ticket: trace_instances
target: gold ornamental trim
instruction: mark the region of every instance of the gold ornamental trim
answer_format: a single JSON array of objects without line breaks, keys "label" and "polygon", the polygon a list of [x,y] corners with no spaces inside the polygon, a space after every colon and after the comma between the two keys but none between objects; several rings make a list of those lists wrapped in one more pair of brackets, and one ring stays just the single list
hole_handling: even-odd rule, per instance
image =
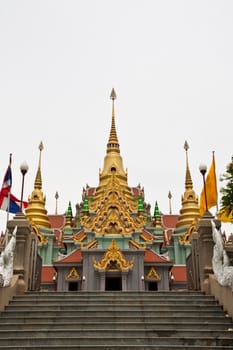
[{"label": "gold ornamental trim", "polygon": [[151,267],[149,271],[145,277],[146,280],[151,281],[157,281],[161,280],[161,275],[159,275],[154,267]]},{"label": "gold ornamental trim", "polygon": [[146,243],[139,243],[132,239],[130,239],[129,242],[129,247],[133,247],[132,246],[137,248],[138,249],[146,249]]},{"label": "gold ornamental trim", "polygon": [[48,244],[48,237],[44,237],[44,235],[43,235],[35,224],[31,224],[32,228],[38,239],[39,240],[39,244],[44,245]]},{"label": "gold ornamental trim", "polygon": [[73,268],[71,268],[70,272],[67,274],[65,279],[68,280],[80,280],[81,278],[78,272],[74,266]]},{"label": "gold ornamental trim", "polygon": [[134,263],[134,258],[133,258],[129,261],[126,260],[123,254],[120,250],[115,240],[112,240],[112,241],[109,246],[108,249],[103,256],[101,260],[97,262],[94,258],[93,261],[93,265],[96,270],[101,271],[105,270],[110,271],[127,271],[133,267]]},{"label": "gold ornamental trim", "polygon": [[190,238],[192,234],[196,227],[197,222],[198,221],[194,219],[193,223],[190,226],[187,231],[183,236],[179,236],[178,239],[180,244],[184,245],[186,244],[190,244]]}]

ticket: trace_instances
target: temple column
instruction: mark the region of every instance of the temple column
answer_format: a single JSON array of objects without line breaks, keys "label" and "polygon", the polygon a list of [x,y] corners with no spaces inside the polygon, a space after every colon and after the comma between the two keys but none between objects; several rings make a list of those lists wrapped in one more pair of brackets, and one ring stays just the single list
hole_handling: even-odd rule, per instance
[{"label": "temple column", "polygon": [[127,279],[128,271],[126,272],[122,272],[122,277],[121,275],[122,279],[122,291],[127,291]]},{"label": "temple column", "polygon": [[101,271],[100,272],[100,291],[105,291],[105,283],[106,277],[105,270]]}]

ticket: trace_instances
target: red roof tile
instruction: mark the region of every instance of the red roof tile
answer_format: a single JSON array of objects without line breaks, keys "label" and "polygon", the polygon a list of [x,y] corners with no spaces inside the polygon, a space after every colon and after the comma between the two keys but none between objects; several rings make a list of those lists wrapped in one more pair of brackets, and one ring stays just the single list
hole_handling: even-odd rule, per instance
[{"label": "red roof tile", "polygon": [[65,222],[65,216],[63,215],[50,215],[48,216],[49,220],[50,224],[51,224],[51,228],[59,228],[63,227],[63,226]]},{"label": "red roof tile", "polygon": [[53,268],[55,267],[49,266],[42,266],[41,281],[43,283],[49,282],[53,282],[53,278],[56,273],[55,269]]},{"label": "red roof tile", "polygon": [[59,263],[77,263],[82,262],[82,253],[80,249],[78,249],[72,252],[62,259],[58,261],[55,262]]},{"label": "red roof tile", "polygon": [[145,252],[144,257],[144,262],[147,263],[167,263],[169,262],[166,258],[161,256],[149,249],[148,248]]},{"label": "red roof tile", "polygon": [[165,228],[175,228],[178,220],[179,215],[162,215],[162,221]]},{"label": "red roof tile", "polygon": [[88,197],[89,196],[94,196],[95,192],[96,192],[96,188],[95,187],[91,187],[85,190],[88,192],[86,193]]},{"label": "red roof tile", "polygon": [[172,273],[174,277],[174,281],[177,282],[177,281],[180,282],[186,282],[187,280],[186,270],[186,266],[184,265],[174,265],[171,270]]}]

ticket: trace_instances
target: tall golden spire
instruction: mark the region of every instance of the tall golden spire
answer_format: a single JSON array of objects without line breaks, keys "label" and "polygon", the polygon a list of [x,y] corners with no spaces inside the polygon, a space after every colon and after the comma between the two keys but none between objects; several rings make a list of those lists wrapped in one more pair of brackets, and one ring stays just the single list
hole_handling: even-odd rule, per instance
[{"label": "tall golden spire", "polygon": [[101,185],[106,182],[105,181],[106,177],[112,176],[113,172],[117,177],[121,177],[125,183],[126,185],[127,183],[127,173],[125,170],[124,171],[122,158],[120,154],[120,148],[117,136],[115,121],[115,107],[114,102],[116,98],[116,94],[114,89],[112,89],[110,97],[112,101],[112,116],[110,133],[108,142],[107,146],[106,155],[104,160],[104,164],[102,172],[100,172],[100,185]]},{"label": "tall golden spire", "polygon": [[182,227],[190,226],[193,222],[195,219],[199,218],[198,199],[198,198],[193,189],[193,185],[191,176],[189,168],[188,156],[188,152],[189,146],[186,140],[184,146],[184,147],[186,154],[186,166],[185,187],[185,191],[182,197],[182,207],[180,211],[180,215],[176,226],[177,228]]},{"label": "tall golden spire", "polygon": [[188,141],[185,141],[184,148],[186,152],[186,171],[185,184],[185,188],[186,190],[194,188],[193,187],[193,185],[190,172],[189,167],[188,156],[188,152],[189,146],[187,142]]},{"label": "tall golden spire", "polygon": [[41,167],[41,157],[42,151],[44,147],[42,141],[41,141],[39,145],[39,152],[40,150],[39,159],[38,168],[35,180],[34,187],[34,188],[41,189],[42,189],[42,184]]},{"label": "tall golden spire", "polygon": [[43,195],[42,188],[41,163],[41,155],[43,148],[43,143],[41,142],[39,146],[39,150],[40,152],[39,156],[39,160],[37,172],[34,184],[34,189],[31,195],[28,200],[28,206],[25,212],[27,219],[33,224],[44,227],[49,228],[51,227],[45,207],[46,197]]},{"label": "tall golden spire", "polygon": [[113,148],[114,150],[119,149],[119,144],[116,131],[115,122],[115,109],[114,102],[116,98],[116,94],[114,88],[113,88],[111,92],[110,98],[112,99],[112,121],[111,126],[109,139],[107,147],[107,152],[111,150]]}]

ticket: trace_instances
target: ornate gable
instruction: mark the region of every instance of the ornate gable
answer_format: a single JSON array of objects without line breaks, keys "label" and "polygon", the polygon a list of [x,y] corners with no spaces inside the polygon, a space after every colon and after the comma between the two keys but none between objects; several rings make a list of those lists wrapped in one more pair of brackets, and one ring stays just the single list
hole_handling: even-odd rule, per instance
[{"label": "ornate gable", "polygon": [[100,261],[98,263],[94,258],[93,261],[93,265],[96,270],[120,271],[127,271],[133,267],[134,263],[134,259],[130,260],[132,261],[127,261],[124,256],[122,252],[120,250],[115,240],[112,240],[112,241],[108,249],[105,253]]},{"label": "ornate gable", "polygon": [[136,231],[141,230],[145,224],[145,219],[142,215],[138,216],[137,214],[137,202],[133,202],[131,197],[130,200],[120,185],[119,180],[113,174],[109,179],[105,189],[99,198],[94,201],[94,203],[90,203],[89,208],[91,212],[95,211],[95,215],[85,216],[81,217],[81,222],[85,229],[94,232],[98,235],[103,235],[107,234],[114,235],[129,235]]}]

